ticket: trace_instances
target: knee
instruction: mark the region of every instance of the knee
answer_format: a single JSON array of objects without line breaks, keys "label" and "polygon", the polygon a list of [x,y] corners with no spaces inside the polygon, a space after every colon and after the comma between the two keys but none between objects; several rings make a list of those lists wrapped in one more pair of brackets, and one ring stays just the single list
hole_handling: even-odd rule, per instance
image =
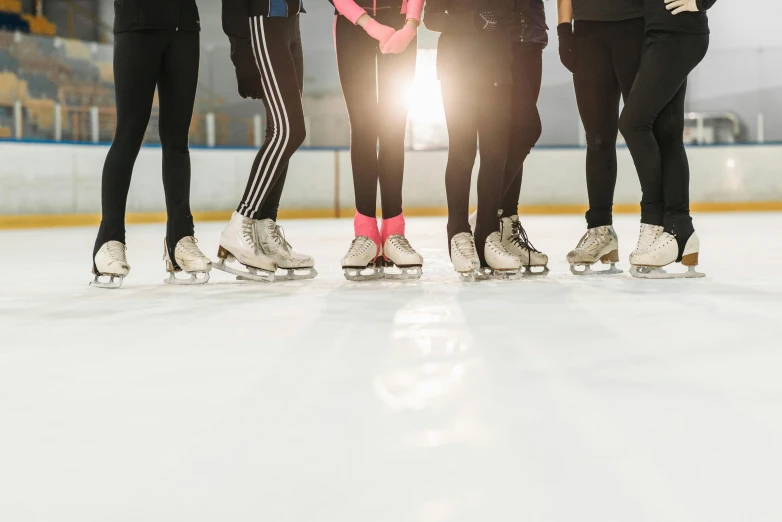
[{"label": "knee", "polygon": [[161,147],[164,153],[171,152],[178,154],[189,154],[189,150],[188,135],[180,136],[172,136],[162,132],[160,136]]},{"label": "knee", "polygon": [[300,124],[294,125],[291,128],[290,133],[288,139],[287,149],[291,154],[301,147],[304,143],[306,139],[307,133],[305,125],[303,121]]},{"label": "knee", "polygon": [[619,122],[619,129],[625,138],[637,132],[646,132],[651,130],[651,124],[647,122],[641,117],[632,111],[625,108],[620,117]]},{"label": "knee", "polygon": [[653,128],[655,136],[659,142],[679,142],[683,141],[684,127],[684,123],[682,118],[670,117],[672,115],[664,114],[656,121]]},{"label": "knee", "polygon": [[471,172],[476,162],[477,150],[464,149],[456,150],[450,149],[448,157],[448,164],[451,169],[450,170],[456,169],[460,172],[465,171]]},{"label": "knee", "polygon": [[612,150],[616,148],[616,135],[615,130],[613,134],[603,132],[587,133],[586,138],[587,148],[592,150],[603,151]]}]

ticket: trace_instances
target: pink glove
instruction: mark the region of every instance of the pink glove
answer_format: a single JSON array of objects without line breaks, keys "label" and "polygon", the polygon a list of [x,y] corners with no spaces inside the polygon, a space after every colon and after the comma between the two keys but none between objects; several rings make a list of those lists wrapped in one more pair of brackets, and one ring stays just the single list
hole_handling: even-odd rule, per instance
[{"label": "pink glove", "polygon": [[416,30],[408,24],[405,24],[403,28],[395,32],[384,45],[381,45],[381,52],[384,54],[398,54],[404,51],[417,34]]},{"label": "pink glove", "polygon": [[363,28],[369,36],[377,40],[382,48],[395,32],[393,28],[387,26],[379,23],[375,19],[371,19],[363,25]]}]

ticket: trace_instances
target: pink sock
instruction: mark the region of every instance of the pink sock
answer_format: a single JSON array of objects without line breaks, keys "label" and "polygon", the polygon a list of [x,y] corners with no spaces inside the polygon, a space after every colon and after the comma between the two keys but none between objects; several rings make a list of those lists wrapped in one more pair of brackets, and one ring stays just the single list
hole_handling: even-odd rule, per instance
[{"label": "pink sock", "polygon": [[393,218],[382,220],[381,231],[381,239],[384,245],[387,238],[393,235],[405,235],[405,222],[404,215],[401,214]]},{"label": "pink sock", "polygon": [[368,237],[376,243],[377,247],[377,251],[376,255],[379,255],[382,247],[381,237],[378,228],[377,219],[374,217],[369,217],[361,214],[357,211],[354,218],[354,228],[355,236],[363,236]]}]

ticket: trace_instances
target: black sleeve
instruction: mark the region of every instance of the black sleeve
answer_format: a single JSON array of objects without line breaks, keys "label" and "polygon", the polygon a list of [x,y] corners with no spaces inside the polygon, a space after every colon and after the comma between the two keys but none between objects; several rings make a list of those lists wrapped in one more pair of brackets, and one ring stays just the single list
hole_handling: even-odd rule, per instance
[{"label": "black sleeve", "polygon": [[259,74],[252,49],[248,0],[222,0],[222,24],[224,32],[228,36],[231,46],[231,59],[236,69],[238,78],[249,77]]},{"label": "black sleeve", "polygon": [[474,21],[474,13],[449,13],[447,9],[448,5],[448,0],[428,0],[425,5],[423,20],[425,27],[430,30],[436,32],[444,32],[457,33],[474,32],[478,31]]},{"label": "black sleeve", "polygon": [[697,0],[696,3],[697,6],[699,11],[705,11],[709,9],[715,4],[717,0]]}]

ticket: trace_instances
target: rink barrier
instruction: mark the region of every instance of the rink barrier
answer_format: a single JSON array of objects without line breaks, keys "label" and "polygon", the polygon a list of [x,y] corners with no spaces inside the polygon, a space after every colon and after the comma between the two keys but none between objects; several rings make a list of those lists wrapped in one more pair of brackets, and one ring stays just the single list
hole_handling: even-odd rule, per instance
[{"label": "rink barrier", "polygon": [[[101,174],[108,147],[104,145],[0,142],[0,229],[63,226],[94,226],[99,222]],[[698,146],[688,148],[692,173],[691,194],[693,211],[781,211],[782,204],[782,144],[744,146]],[[281,219],[352,217],[355,212],[350,152],[343,149],[305,149],[298,152],[291,161],[280,213]],[[578,148],[540,148],[535,149],[525,164],[522,207],[526,214],[582,214],[586,211],[585,150]],[[193,148],[191,152],[193,171],[191,206],[197,221],[225,221],[241,199],[256,152],[252,149],[213,149]],[[447,151],[409,151],[406,155],[404,193],[405,211],[408,216],[442,216],[447,212],[444,179]],[[127,205],[129,223],[157,223],[165,220],[165,205],[161,177],[161,148],[152,146],[142,148],[137,161]],[[640,189],[632,160],[626,148],[618,148],[619,173],[615,195],[616,213],[639,213]],[[477,204],[475,187],[478,166],[476,164],[471,205]]]},{"label": "rink barrier", "polygon": [[[0,215],[0,230],[99,226],[101,217],[98,213],[97,214],[31,215],[9,216]],[[691,203],[691,209],[694,213],[747,212],[782,212],[782,201],[767,201],[763,202],[733,202]],[[343,219],[352,218],[355,213],[355,208],[342,208],[337,210],[333,209],[298,209],[280,210],[278,216],[282,220],[307,219]],[[519,215],[583,215],[589,207],[577,205],[553,205],[551,206],[519,206]],[[166,223],[166,213],[155,213],[128,213],[126,221],[128,225]],[[233,211],[210,211],[208,212],[193,212],[195,222],[228,222]],[[407,208],[404,213],[408,217],[438,217],[447,216],[447,207],[437,208]],[[631,205],[615,205],[613,214],[640,214],[640,207]],[[377,209],[377,215],[381,216],[381,209]]]}]

